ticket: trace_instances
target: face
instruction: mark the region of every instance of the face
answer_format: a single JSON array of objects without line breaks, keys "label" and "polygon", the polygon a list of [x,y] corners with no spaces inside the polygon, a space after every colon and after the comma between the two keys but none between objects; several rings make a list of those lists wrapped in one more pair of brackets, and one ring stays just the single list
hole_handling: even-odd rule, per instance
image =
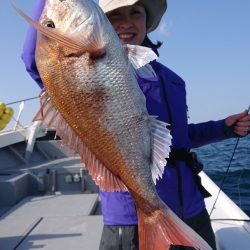
[{"label": "face", "polygon": [[119,37],[122,41],[123,43],[128,44],[137,45],[141,45],[146,35],[146,12],[144,7],[141,3],[137,3],[131,6],[122,7],[107,13],[107,16],[114,28]]}]

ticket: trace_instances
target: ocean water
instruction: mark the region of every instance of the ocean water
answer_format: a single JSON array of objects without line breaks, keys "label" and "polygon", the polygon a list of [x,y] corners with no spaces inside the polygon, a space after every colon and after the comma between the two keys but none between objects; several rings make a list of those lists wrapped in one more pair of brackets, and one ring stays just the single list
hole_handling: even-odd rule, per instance
[{"label": "ocean water", "polygon": [[250,135],[246,136],[248,137],[240,138],[236,150],[232,159],[233,152],[238,138],[229,139],[221,142],[210,144],[194,150],[204,165],[204,170],[209,177],[219,186],[220,186],[225,175],[227,169],[232,158],[231,164],[226,178],[223,185],[222,189],[243,211],[250,216]]}]

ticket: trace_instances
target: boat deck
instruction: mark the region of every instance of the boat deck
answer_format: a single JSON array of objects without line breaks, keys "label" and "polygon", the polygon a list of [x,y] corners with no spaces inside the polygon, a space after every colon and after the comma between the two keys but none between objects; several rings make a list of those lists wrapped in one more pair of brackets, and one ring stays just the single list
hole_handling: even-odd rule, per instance
[{"label": "boat deck", "polygon": [[39,249],[53,250],[58,249],[83,249],[94,250],[98,249],[103,225],[101,215],[93,215],[96,209],[98,202],[98,194],[81,194],[69,193],[65,194],[46,195],[39,197],[27,197],[13,207],[4,215],[0,221],[0,226],[1,230],[0,237],[0,249],[5,250],[18,249],[16,250]]}]

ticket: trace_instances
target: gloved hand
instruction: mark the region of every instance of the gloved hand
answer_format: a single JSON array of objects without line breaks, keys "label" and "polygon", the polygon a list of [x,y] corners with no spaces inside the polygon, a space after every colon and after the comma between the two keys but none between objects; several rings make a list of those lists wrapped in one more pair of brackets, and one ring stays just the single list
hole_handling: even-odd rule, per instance
[{"label": "gloved hand", "polygon": [[10,107],[6,107],[5,103],[1,102],[0,103],[0,131],[3,130],[10,121],[12,117],[14,112],[12,108]]},{"label": "gloved hand", "polygon": [[246,110],[241,113],[233,115],[230,116],[225,119],[225,123],[224,132],[226,136],[231,137],[243,137],[249,134],[250,132],[250,115],[248,112],[248,110]]}]

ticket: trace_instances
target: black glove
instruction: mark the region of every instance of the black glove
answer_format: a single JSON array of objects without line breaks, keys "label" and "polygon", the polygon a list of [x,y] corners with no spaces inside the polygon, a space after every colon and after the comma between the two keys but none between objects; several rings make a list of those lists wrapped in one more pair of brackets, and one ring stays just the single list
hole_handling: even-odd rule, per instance
[{"label": "black glove", "polygon": [[230,126],[226,126],[228,125],[224,124],[224,133],[227,137],[231,138],[235,138],[244,137],[242,136],[241,136],[235,133],[234,130],[235,124],[234,124]]}]

